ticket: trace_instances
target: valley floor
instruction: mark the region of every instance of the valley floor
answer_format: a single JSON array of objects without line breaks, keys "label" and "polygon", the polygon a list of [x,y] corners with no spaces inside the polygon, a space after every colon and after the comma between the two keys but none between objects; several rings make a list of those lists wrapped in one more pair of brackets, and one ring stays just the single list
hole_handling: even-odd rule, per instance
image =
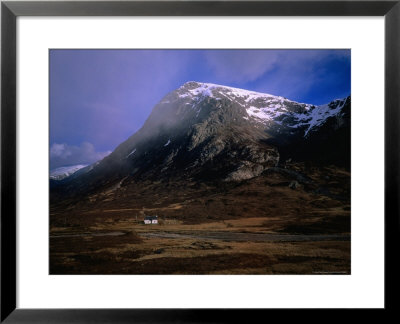
[{"label": "valley floor", "polygon": [[[69,208],[67,204],[51,206],[50,223],[50,274],[351,274],[350,201],[350,173],[340,168],[318,168],[311,170],[299,169],[309,177],[309,182],[301,183],[294,189],[289,186],[295,174],[280,172],[265,175],[219,192],[203,186],[199,190],[170,185],[169,189],[141,186],[141,193],[121,189],[118,195],[93,198],[89,202]],[[142,222],[144,215],[159,215],[159,224],[146,225]],[[158,197],[171,197],[151,202],[149,192]],[[173,195],[168,190],[174,188]]]},{"label": "valley floor", "polygon": [[269,233],[264,231],[263,222],[269,222],[267,218],[248,218],[221,222],[195,225],[163,224],[146,225],[130,220],[121,220],[113,224],[82,229],[53,228],[50,237],[50,274],[56,274],[350,274],[350,234],[295,234]]}]

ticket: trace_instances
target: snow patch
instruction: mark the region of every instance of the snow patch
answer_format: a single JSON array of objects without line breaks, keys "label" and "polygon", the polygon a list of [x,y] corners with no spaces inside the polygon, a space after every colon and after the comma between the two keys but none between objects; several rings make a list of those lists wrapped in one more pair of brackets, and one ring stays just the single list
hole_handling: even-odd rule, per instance
[{"label": "snow patch", "polygon": [[62,167],[57,168],[51,171],[50,172],[50,179],[57,180],[61,180],[73,174],[79,170],[87,166],[86,164],[80,164],[78,165],[77,165]]},{"label": "snow patch", "polygon": [[337,115],[343,107],[346,101],[345,99],[341,100],[333,101],[338,104],[333,108],[331,107],[332,103],[319,106],[309,112],[309,114],[302,115],[298,115],[297,121],[305,121],[307,122],[302,124],[308,124],[309,126],[304,135],[305,138],[313,127],[319,126],[324,123],[327,118]]},{"label": "snow patch", "polygon": [[272,106],[267,107],[259,108],[252,106],[246,109],[247,114],[251,117],[254,117],[259,119],[263,121],[264,122],[276,119],[276,118],[285,113],[287,113],[287,109],[284,109],[285,111],[280,110],[281,106],[272,105]]},{"label": "snow patch", "polygon": [[127,158],[132,155],[136,152],[136,148],[132,150],[126,157]]},{"label": "snow patch", "polygon": [[164,147],[168,146],[171,142],[170,139],[169,139],[165,145],[164,143]]}]

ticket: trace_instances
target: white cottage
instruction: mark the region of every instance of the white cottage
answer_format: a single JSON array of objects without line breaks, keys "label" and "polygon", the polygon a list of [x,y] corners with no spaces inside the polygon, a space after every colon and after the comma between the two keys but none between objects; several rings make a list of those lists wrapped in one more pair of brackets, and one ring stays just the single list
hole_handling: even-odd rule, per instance
[{"label": "white cottage", "polygon": [[144,224],[158,224],[158,216],[146,216],[144,220]]}]

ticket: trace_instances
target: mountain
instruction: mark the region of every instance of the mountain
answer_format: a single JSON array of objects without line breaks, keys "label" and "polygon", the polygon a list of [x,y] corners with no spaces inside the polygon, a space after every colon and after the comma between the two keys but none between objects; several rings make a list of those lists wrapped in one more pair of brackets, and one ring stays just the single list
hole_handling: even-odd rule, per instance
[{"label": "mountain", "polygon": [[237,183],[255,178],[271,170],[284,170],[287,161],[306,161],[316,164],[341,164],[348,168],[350,163],[350,97],[336,100],[321,106],[295,102],[282,97],[213,84],[194,82],[187,82],[179,88],[166,95],[154,108],[142,128],[121,144],[108,157],[58,182],[57,186],[52,186],[52,197],[82,195],[90,196],[107,193],[114,197],[117,193],[126,192],[140,184],[151,183],[155,191],[154,183],[193,183],[220,186],[231,183]]},{"label": "mountain", "polygon": [[74,165],[72,166],[68,166],[60,167],[50,171],[50,179],[55,180],[61,180],[65,178],[70,176],[79,170],[83,168],[87,167],[87,165]]}]

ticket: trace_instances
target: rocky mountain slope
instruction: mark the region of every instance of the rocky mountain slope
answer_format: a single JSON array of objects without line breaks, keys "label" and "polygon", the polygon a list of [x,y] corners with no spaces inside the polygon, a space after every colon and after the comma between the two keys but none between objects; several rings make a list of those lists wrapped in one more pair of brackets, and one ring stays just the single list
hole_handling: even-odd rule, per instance
[{"label": "rocky mountain slope", "polygon": [[123,187],[127,188],[143,181],[161,181],[219,183],[240,182],[254,178],[274,168],[282,168],[287,161],[296,160],[317,163],[334,163],[349,166],[350,160],[350,97],[319,106],[295,102],[282,97],[207,83],[187,82],[179,88],[166,95],[153,109],[149,117],[141,129],[121,144],[107,157],[93,165],[82,169],[61,181],[51,181],[52,196],[82,194],[116,191]]}]

